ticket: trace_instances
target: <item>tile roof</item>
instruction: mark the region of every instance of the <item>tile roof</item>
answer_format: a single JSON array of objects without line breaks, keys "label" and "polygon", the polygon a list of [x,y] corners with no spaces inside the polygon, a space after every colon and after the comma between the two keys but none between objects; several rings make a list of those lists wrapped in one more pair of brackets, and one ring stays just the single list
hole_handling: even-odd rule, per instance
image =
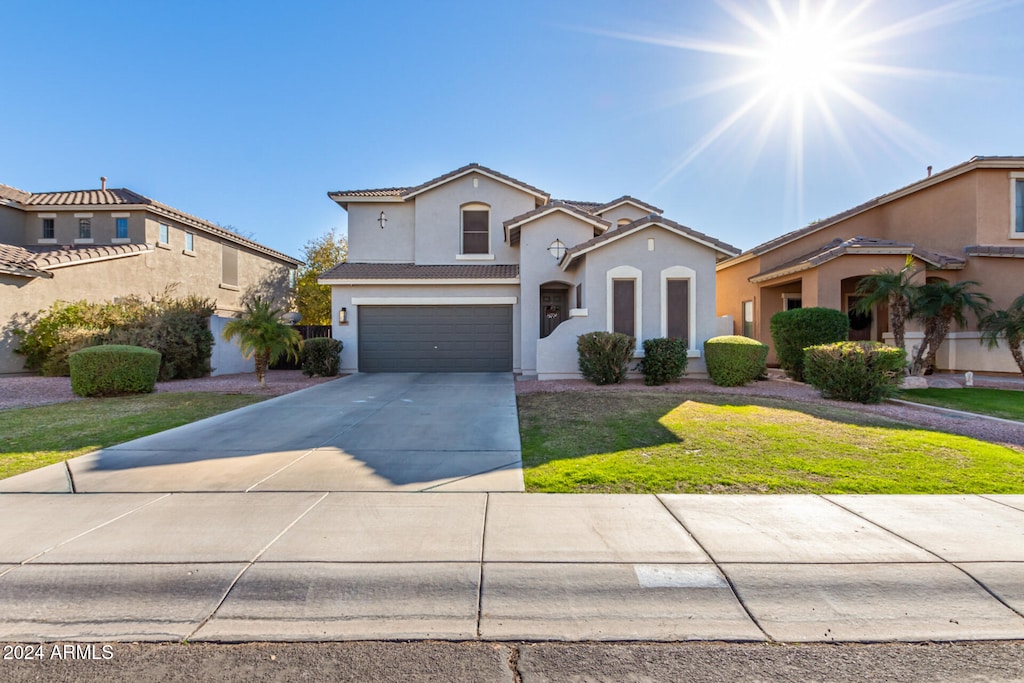
[{"label": "tile roof", "polygon": [[404,280],[412,279],[518,279],[518,265],[496,265],[492,264],[482,265],[417,265],[410,263],[342,263],[320,275],[320,280],[367,280],[390,279]]},{"label": "tile roof", "polygon": [[53,277],[47,271],[54,268],[78,263],[119,258],[152,251],[152,247],[146,244],[131,243],[112,245],[46,246],[34,246],[24,247],[4,244],[0,244],[0,272],[7,272],[30,277]]},{"label": "tile roof", "polygon": [[513,245],[519,242],[520,231],[522,224],[554,210],[561,210],[589,223],[600,225],[606,230],[611,226],[610,222],[584,210],[575,205],[559,200],[555,200],[503,222],[506,231],[508,242]]},{"label": "tile roof", "polygon": [[594,214],[596,209],[605,205],[605,203],[599,202],[581,201],[565,199],[560,199],[556,200],[552,199],[550,203],[560,202],[574,206],[588,213]]},{"label": "tile roof", "polygon": [[[0,184],[0,195],[15,200],[24,207],[61,207],[110,206],[143,206],[155,213],[178,221],[293,265],[299,265],[301,261],[196,216],[184,212],[125,188],[120,188],[34,193],[27,193]],[[20,198],[13,195],[20,193]]]},{"label": "tile roof", "polygon": [[757,282],[808,269],[824,264],[846,254],[855,255],[902,254],[912,255],[940,269],[960,269],[966,264],[964,259],[922,249],[911,243],[857,236],[846,240],[835,239],[809,252],[778,265],[767,269],[751,277],[750,282]]},{"label": "tile roof", "polygon": [[966,255],[970,256],[989,257],[1019,258],[1024,258],[1024,246],[975,245],[971,245],[964,248]]},{"label": "tile roof", "polygon": [[593,210],[593,213],[600,213],[618,204],[627,202],[638,206],[653,214],[663,214],[663,210],[659,208],[628,195],[624,195],[620,197],[597,207]]},{"label": "tile roof", "polygon": [[417,194],[430,188],[474,171],[480,172],[520,188],[530,193],[543,198],[545,202],[549,199],[549,194],[533,186],[477,163],[471,163],[415,186],[407,187],[395,187],[353,190],[341,190],[328,192],[328,197],[344,207],[349,199],[403,199]]},{"label": "tile roof", "polygon": [[728,256],[734,256],[740,252],[737,248],[729,244],[654,213],[645,217],[607,231],[602,234],[587,241],[576,245],[567,250],[562,260],[563,268],[568,266],[578,255],[593,248],[649,225],[661,225],[705,244]]},{"label": "tile roof", "polygon": [[876,206],[883,204],[924,188],[939,183],[975,168],[1024,168],[1024,157],[1004,156],[975,156],[969,160],[938,172],[893,191],[880,195],[854,207],[804,227],[791,231],[743,252],[739,257],[750,256],[758,256],[789,243],[804,236],[833,225]]}]

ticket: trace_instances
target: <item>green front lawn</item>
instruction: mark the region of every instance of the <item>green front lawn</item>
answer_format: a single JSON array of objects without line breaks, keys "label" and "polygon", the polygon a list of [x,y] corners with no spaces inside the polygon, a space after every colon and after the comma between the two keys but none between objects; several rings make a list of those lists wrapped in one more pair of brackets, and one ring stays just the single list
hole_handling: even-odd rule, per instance
[{"label": "green front lawn", "polygon": [[166,393],[139,396],[84,400],[44,406],[0,411],[0,479],[8,477],[93,451],[251,404],[264,399],[260,396],[205,393]]},{"label": "green front lawn", "polygon": [[1012,420],[1024,421],[1024,391],[991,389],[974,387],[958,389],[918,389],[901,391],[898,398],[929,405],[982,414]]},{"label": "green front lawn", "polygon": [[526,490],[538,492],[809,493],[1024,493],[1024,451],[899,423],[847,408],[739,396],[659,393],[566,392],[553,394],[534,394],[518,396]]}]

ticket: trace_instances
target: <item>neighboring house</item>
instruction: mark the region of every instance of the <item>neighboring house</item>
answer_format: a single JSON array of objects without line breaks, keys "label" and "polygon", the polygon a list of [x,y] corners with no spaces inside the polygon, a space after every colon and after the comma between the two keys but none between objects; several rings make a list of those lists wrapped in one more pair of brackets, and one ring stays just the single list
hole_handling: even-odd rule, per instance
[{"label": "neighboring house", "polygon": [[[860,278],[882,269],[900,270],[910,255],[919,271],[917,282],[938,278],[953,282],[972,280],[980,283],[978,289],[993,297],[995,307],[1005,307],[1024,291],[1024,157],[977,157],[839,214],[764,243],[717,265],[717,313],[735,319],[735,332],[771,344],[769,321],[775,313],[789,308],[819,306],[849,312],[851,319],[851,339],[891,341],[887,308],[884,304],[865,317],[852,312],[858,300],[854,292]],[[1002,372],[1018,372],[1007,349],[990,351],[980,344],[975,321],[970,317],[971,328],[952,330],[937,357],[938,369]],[[912,322],[907,328],[906,343],[909,352],[922,340],[921,326]]]},{"label": "neighboring house", "polygon": [[253,292],[288,296],[299,261],[202,219],[192,216],[126,189],[107,189],[105,178],[99,190],[31,193],[0,184],[0,374],[24,372],[23,359],[12,351],[18,345],[12,331],[22,318],[46,308],[56,301],[101,301],[129,295],[160,295],[168,286],[177,284],[175,295],[196,294],[216,301],[218,315],[232,317],[242,309],[242,297]]},{"label": "neighboring house", "polygon": [[736,248],[661,216],[661,210],[627,195],[604,204],[554,200],[540,189],[477,164],[471,164],[417,186],[332,192],[328,196],[348,212],[349,259],[321,276],[320,283],[331,285],[335,338],[343,341],[342,366],[345,371],[512,371],[543,378],[578,377],[577,335],[597,330],[626,332],[636,337],[639,357],[644,339],[667,336],[688,339],[691,372],[703,372],[702,343],[716,334],[714,267],[717,262],[738,253]]}]

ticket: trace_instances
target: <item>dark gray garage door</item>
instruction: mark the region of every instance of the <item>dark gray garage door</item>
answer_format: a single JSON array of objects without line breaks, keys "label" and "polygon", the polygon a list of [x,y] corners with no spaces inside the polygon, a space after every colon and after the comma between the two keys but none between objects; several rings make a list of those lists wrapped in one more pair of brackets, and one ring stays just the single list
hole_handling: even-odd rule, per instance
[{"label": "dark gray garage door", "polygon": [[512,370],[512,307],[507,305],[494,306],[359,306],[358,314],[359,371],[364,372],[508,372]]}]

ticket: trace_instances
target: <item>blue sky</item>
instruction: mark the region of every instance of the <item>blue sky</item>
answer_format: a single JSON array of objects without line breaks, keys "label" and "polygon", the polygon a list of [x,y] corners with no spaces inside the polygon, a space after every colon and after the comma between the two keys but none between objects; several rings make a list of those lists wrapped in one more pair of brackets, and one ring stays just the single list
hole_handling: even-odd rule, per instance
[{"label": "blue sky", "polygon": [[[627,192],[662,208],[669,217],[744,249],[924,177],[926,165],[941,170],[977,155],[1024,155],[1024,3],[1012,0],[835,2],[817,34],[849,48],[830,63],[833,86],[815,88],[833,123],[810,103],[800,126],[792,124],[795,108],[782,83],[764,79],[764,38],[750,28],[755,23],[780,33],[769,2],[521,0],[517,2],[191,2],[38,2],[5,5],[0,57],[6,78],[0,117],[0,182],[31,191],[98,188],[99,176],[211,221],[229,225],[274,248],[298,256],[305,241],[347,222],[345,213],[325,196],[331,190],[417,184],[470,162],[479,162],[564,198],[604,202]],[[780,13],[796,26],[798,1],[777,0]],[[732,125],[723,123],[764,90],[763,97]],[[731,87],[712,87],[753,71],[760,74]],[[807,4],[811,18],[822,3]]]}]

